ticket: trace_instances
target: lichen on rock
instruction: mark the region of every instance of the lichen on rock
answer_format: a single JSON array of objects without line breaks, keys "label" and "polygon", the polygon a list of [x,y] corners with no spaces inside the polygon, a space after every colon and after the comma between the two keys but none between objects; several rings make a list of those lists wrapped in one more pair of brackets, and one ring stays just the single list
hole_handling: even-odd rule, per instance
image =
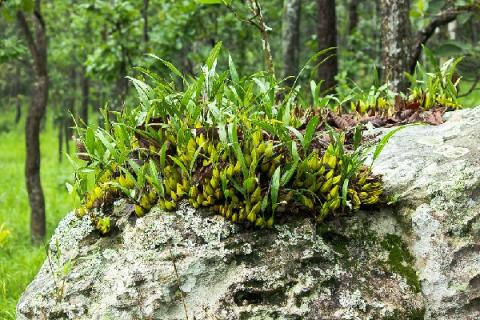
[{"label": "lichen on rock", "polygon": [[[17,319],[186,319],[185,311],[190,319],[319,319],[474,319],[480,318],[479,290],[480,260],[480,151],[478,144],[480,137],[480,108],[447,113],[447,123],[437,126],[416,126],[405,128],[394,136],[374,164],[374,173],[383,175],[386,192],[397,200],[391,207],[360,212],[346,217],[333,217],[323,224],[316,224],[310,219],[298,215],[270,229],[257,229],[231,223],[222,217],[181,203],[175,212],[166,212],[155,206],[148,215],[137,219],[129,219],[132,208],[124,202],[117,202],[111,217],[115,231],[107,237],[101,237],[86,218],[80,219],[71,213],[60,223],[49,245],[51,260],[45,263],[18,303]],[[452,157],[439,151],[465,147],[470,151]],[[425,143],[424,136],[430,136],[435,143]]]}]

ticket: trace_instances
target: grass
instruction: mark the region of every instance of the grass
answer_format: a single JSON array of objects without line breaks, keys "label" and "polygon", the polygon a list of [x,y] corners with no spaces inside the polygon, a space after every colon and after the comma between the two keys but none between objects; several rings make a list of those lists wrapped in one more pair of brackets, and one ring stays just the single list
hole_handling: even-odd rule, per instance
[{"label": "grass", "polygon": [[[43,246],[32,246],[30,242],[29,223],[30,214],[24,176],[25,143],[23,123],[13,125],[14,114],[5,111],[0,118],[0,126],[7,124],[11,127],[9,132],[0,132],[0,224],[11,232],[3,246],[0,246],[0,319],[15,319],[15,306],[21,294],[38,271],[44,260],[45,254]],[[47,241],[61,218],[73,208],[73,202],[65,187],[65,183],[73,178],[71,165],[65,157],[63,163],[58,162],[56,131],[52,124],[51,118],[47,118],[45,128],[41,134],[41,167],[42,181],[46,202],[47,224]]]}]

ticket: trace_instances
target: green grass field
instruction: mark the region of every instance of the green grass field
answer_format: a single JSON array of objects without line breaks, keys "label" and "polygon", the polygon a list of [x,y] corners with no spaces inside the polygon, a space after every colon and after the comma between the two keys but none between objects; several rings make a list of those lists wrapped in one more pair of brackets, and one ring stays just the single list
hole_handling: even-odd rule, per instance
[{"label": "green grass field", "polygon": [[[24,127],[23,122],[16,126],[13,123],[14,115],[9,112],[0,116],[0,127],[4,127],[7,123],[12,129],[8,132],[0,132],[0,226],[10,231],[5,243],[0,246],[0,319],[15,319],[15,306],[21,294],[40,268],[45,257],[45,251],[43,246],[34,246],[30,245],[29,222],[29,208],[24,176],[25,143],[24,138]],[[45,128],[41,135],[41,167],[42,181],[46,202],[48,240],[60,219],[73,208],[73,202],[66,190],[65,183],[72,180],[72,167],[65,157],[61,165],[58,161],[56,130],[53,128],[51,119],[47,117]]]}]

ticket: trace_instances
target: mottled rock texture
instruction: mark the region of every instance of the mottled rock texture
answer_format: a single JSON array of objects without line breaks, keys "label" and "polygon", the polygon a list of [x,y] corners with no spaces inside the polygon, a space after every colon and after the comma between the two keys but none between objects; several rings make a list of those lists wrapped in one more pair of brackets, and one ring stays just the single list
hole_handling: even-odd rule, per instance
[{"label": "mottled rock texture", "polygon": [[390,207],[337,218],[323,225],[315,225],[307,218],[298,215],[270,230],[254,230],[232,225],[220,217],[182,205],[177,212],[167,213],[155,209],[142,219],[128,217],[129,206],[119,202],[115,210],[117,229],[107,237],[100,237],[86,219],[79,220],[71,213],[60,223],[51,241],[49,258],[21,298],[17,307],[17,319],[188,319],[232,319],[478,319],[480,315],[480,108],[449,113],[445,124],[436,127],[422,125],[405,128],[395,135],[374,164],[374,172],[383,174],[387,192],[394,203]]}]

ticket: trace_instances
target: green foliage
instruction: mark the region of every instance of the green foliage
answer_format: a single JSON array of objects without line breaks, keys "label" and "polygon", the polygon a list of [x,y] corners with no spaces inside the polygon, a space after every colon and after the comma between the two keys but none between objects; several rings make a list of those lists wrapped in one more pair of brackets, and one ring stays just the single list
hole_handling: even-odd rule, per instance
[{"label": "green foliage", "polygon": [[[131,79],[138,93],[140,103],[138,107],[113,113],[117,121],[105,121],[110,124],[104,129],[79,129],[89,162],[77,171],[77,180],[73,188],[84,201],[77,213],[82,216],[88,214],[102,234],[109,231],[108,209],[117,198],[125,198],[133,204],[137,216],[143,216],[157,203],[163,210],[174,210],[181,199],[186,198],[194,208],[206,207],[234,222],[254,224],[258,227],[269,227],[274,223],[275,212],[300,206],[321,222],[331,213],[357,211],[362,204],[369,205],[377,203],[382,192],[381,183],[364,164],[367,150],[359,144],[359,133],[353,147],[345,145],[345,134],[331,131],[329,141],[325,146],[317,139],[321,121],[314,109],[299,105],[295,91],[290,91],[283,99],[277,100],[277,94],[285,91],[273,77],[260,73],[240,78],[231,59],[229,71],[216,73],[216,65],[221,43],[211,51],[199,76],[183,81],[182,90],[175,83],[162,80],[148,71],[144,72],[150,84],[139,79]],[[174,74],[179,75],[172,65],[161,60]]]},{"label": "green foliage", "polygon": [[8,38],[0,39],[0,65],[8,61],[13,59],[17,59],[24,54],[25,54],[26,50],[25,46],[22,45],[16,38],[12,37],[6,37]]},{"label": "green foliage", "polygon": [[454,109],[460,107],[457,99],[458,93],[458,85],[460,80],[455,74],[457,65],[461,62],[462,58],[452,58],[441,64],[429,49],[425,47],[424,51],[427,57],[433,72],[428,72],[418,63],[414,75],[406,75],[411,82],[410,97],[411,100],[418,101],[424,110],[428,110],[436,106],[444,106]]}]

